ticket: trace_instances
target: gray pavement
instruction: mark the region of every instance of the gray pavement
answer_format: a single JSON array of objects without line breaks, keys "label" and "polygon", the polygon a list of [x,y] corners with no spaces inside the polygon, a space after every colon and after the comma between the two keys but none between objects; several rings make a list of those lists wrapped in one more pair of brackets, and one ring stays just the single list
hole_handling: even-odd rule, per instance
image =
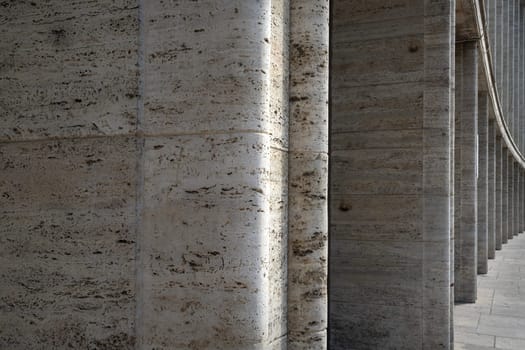
[{"label": "gray pavement", "polygon": [[516,236],[503,246],[503,250],[496,252],[496,260],[489,260],[488,274],[478,276],[478,298],[476,304],[456,304],[454,315],[455,343],[455,350],[477,350],[490,349],[525,350],[525,234]]}]

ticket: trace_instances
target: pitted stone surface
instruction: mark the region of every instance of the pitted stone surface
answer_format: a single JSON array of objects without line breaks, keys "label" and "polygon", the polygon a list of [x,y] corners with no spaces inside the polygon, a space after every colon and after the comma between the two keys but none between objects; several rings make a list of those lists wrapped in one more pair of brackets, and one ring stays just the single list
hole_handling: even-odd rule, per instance
[{"label": "pitted stone surface", "polygon": [[114,138],[4,143],[0,145],[3,174],[0,180],[0,214],[3,225],[0,233],[2,287],[0,291],[2,310],[0,317],[0,347],[7,349],[63,348],[68,344],[74,348],[105,347],[130,348],[134,343],[135,293],[135,226],[135,142],[133,138],[118,137]]},{"label": "pitted stone surface", "polygon": [[287,67],[288,1],[221,1],[175,2],[149,1],[143,3],[144,77],[144,113],[141,127],[145,136],[143,160],[143,204],[140,242],[141,296],[138,307],[140,314],[139,343],[143,348],[170,349],[276,349],[286,345],[286,289],[288,121],[288,72]]},{"label": "pitted stone surface", "polygon": [[289,194],[288,303],[288,330],[289,334],[288,349],[326,349],[328,312],[327,308],[328,250],[328,72],[329,1],[325,0],[295,0],[290,2],[290,110]]},{"label": "pitted stone surface", "polygon": [[49,1],[6,1],[1,4],[0,18],[2,39],[0,43],[0,101],[0,114],[2,121],[0,140],[23,140],[65,137],[115,135],[128,134],[135,131],[137,86],[137,54],[138,14],[136,1],[127,0],[111,1],[107,0],[66,2],[53,0]]}]

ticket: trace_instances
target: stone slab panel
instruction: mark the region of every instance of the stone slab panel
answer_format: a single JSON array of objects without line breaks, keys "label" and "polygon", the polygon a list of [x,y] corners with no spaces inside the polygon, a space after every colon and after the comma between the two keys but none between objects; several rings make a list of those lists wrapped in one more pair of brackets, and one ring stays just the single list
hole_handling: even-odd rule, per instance
[{"label": "stone slab panel", "polygon": [[133,347],[135,342],[135,202],[135,138],[114,138],[6,143],[0,145],[0,156],[3,172],[0,182],[0,191],[3,195],[0,210],[2,225],[0,250],[3,286],[0,290],[2,303],[0,343],[1,348],[18,349],[65,348],[66,345],[78,348]]},{"label": "stone slab panel", "polygon": [[84,136],[121,135],[133,133],[135,129],[138,86],[137,64],[138,56],[138,11],[136,2],[126,0],[112,1],[100,0],[89,2],[66,2],[53,0],[44,2],[5,2],[0,17],[2,40],[0,44],[0,90],[5,91],[0,96],[0,114],[2,121],[0,140],[27,140]]}]

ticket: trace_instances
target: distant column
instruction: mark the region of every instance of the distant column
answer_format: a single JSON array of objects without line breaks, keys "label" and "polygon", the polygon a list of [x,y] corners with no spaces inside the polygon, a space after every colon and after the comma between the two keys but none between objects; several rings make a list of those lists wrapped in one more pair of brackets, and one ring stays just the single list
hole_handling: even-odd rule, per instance
[{"label": "distant column", "polygon": [[521,181],[520,194],[521,194],[520,221],[521,222],[520,227],[520,233],[524,233],[525,229],[525,173],[523,169],[523,167],[520,172],[521,174],[521,178],[520,176]]},{"label": "distant column", "polygon": [[495,250],[502,250],[503,215],[502,217],[503,203],[503,151],[502,140],[501,135],[497,134],[496,139],[496,170],[495,174],[496,196],[496,202],[495,225]]},{"label": "distant column", "polygon": [[508,156],[508,149],[503,145],[502,158],[502,243],[505,244],[508,242],[508,222],[509,224],[508,215],[508,164],[509,163]]},{"label": "distant column", "polygon": [[513,128],[516,147],[520,148],[520,144],[523,137],[520,131],[521,124],[520,111],[520,47],[520,38],[522,34],[520,31],[520,0],[516,0],[514,8],[514,24],[513,28],[514,38],[513,53],[512,57],[513,61],[513,72],[512,77],[513,89],[512,93],[513,97],[513,106],[514,126]]},{"label": "distant column", "polygon": [[[488,209],[488,214],[487,233],[488,241],[487,253],[488,259],[495,259],[496,233],[496,157],[496,122],[493,118],[489,120],[488,145],[488,195],[487,199]],[[493,113],[488,114],[493,116]]]},{"label": "distant column", "polygon": [[503,74],[502,60],[503,56],[503,35],[504,31],[503,20],[503,1],[497,0],[495,3],[495,14],[496,18],[495,23],[495,28],[494,37],[495,47],[493,61],[494,59],[494,71],[497,88],[501,102],[502,85],[501,82]]},{"label": "distant column", "polygon": [[477,220],[478,222],[477,231],[478,246],[477,269],[478,274],[486,274],[488,269],[488,200],[488,121],[488,114],[489,102],[487,92],[483,91],[478,93],[478,167],[477,190],[477,200],[478,204],[477,213]]},{"label": "distant column", "polygon": [[509,150],[508,161],[508,201],[508,230],[507,234],[509,240],[513,238],[514,226],[514,194],[515,196],[514,187],[514,162],[513,157]]},{"label": "distant column", "polygon": [[509,201],[508,207],[509,219],[507,235],[507,239],[512,239],[514,235],[514,159],[509,151],[508,164],[508,169],[507,167],[509,182],[508,184],[509,188],[509,197],[508,201]]},{"label": "distant column", "polygon": [[513,170],[514,176],[514,211],[513,209],[514,217],[514,227],[513,236],[517,236],[519,232],[519,196],[520,192],[519,169],[519,165],[515,160],[513,164],[514,166]]}]

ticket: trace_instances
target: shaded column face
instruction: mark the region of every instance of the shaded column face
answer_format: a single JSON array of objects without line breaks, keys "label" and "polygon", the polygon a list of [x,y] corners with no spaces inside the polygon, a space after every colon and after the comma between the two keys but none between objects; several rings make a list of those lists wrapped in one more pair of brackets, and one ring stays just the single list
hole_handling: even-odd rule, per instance
[{"label": "shaded column face", "polygon": [[521,221],[521,227],[520,232],[523,233],[525,232],[525,173],[523,169],[521,169],[521,184],[522,184],[520,192],[521,194],[521,213],[520,217]]},{"label": "shaded column face", "polygon": [[496,126],[496,120],[492,119],[489,122],[488,155],[488,195],[487,199],[488,207],[488,220],[487,229],[488,243],[487,254],[489,259],[495,259],[496,235]]},{"label": "shaded column face", "polygon": [[450,222],[450,157],[451,59],[452,1],[438,1],[428,7],[425,1],[414,1],[395,8],[385,6],[380,2],[366,2],[354,0],[335,0],[332,7],[331,66],[331,146],[330,287],[330,349],[347,349],[350,343],[354,349],[387,348],[419,349],[422,343],[433,350],[450,347]]},{"label": "shaded column face", "polygon": [[456,302],[475,302],[476,298],[477,258],[478,254],[477,249],[478,240],[477,233],[477,173],[478,169],[477,128],[478,115],[477,46],[473,41],[456,45],[456,104],[455,137],[455,213],[454,221],[455,231],[455,254],[454,258],[455,270],[454,276],[455,298]]},{"label": "shaded column face", "polygon": [[519,172],[519,166],[517,162],[514,162],[514,166],[513,170],[514,174],[514,231],[511,233],[515,236],[517,236],[520,230],[519,225],[519,215],[520,217],[519,208],[520,189]]},{"label": "shaded column face", "polygon": [[504,24],[504,18],[503,14],[504,6],[505,1],[496,1],[495,8],[495,14],[496,18],[495,22],[495,27],[496,27],[494,35],[495,39],[494,67],[496,83],[498,91],[501,97],[502,89],[503,65],[502,63],[504,55],[503,44],[503,38],[505,32],[503,22]]},{"label": "shaded column face", "polygon": [[477,200],[477,232],[477,272],[480,274],[486,274],[488,269],[488,227],[489,213],[488,192],[489,188],[488,183],[488,164],[489,125],[489,100],[486,92],[480,91],[478,95],[478,153]]},{"label": "shaded column face", "polygon": [[496,186],[496,217],[495,221],[496,227],[496,250],[502,250],[503,230],[503,167],[503,142],[501,136],[497,134],[496,145],[496,174],[495,178]]},{"label": "shaded column face", "polygon": [[508,205],[507,209],[508,217],[508,224],[507,239],[511,239],[514,235],[514,162],[512,156],[509,154],[507,161],[507,166],[508,166],[507,170],[508,184]]},{"label": "shaded column face", "polygon": [[513,31],[513,36],[514,36],[512,56],[513,62],[512,87],[512,95],[513,99],[512,103],[513,117],[514,122],[513,125],[514,142],[519,149],[523,136],[521,132],[520,99],[520,71],[523,67],[520,67],[520,38],[523,34],[520,30],[520,7],[521,0],[515,0],[513,10],[514,14]]},{"label": "shaded column face", "polygon": [[509,209],[508,211],[509,206],[508,197],[509,193],[508,188],[509,184],[508,177],[508,166],[509,160],[508,153],[508,149],[504,146],[502,153],[502,243],[505,244],[508,242],[509,220]]}]

